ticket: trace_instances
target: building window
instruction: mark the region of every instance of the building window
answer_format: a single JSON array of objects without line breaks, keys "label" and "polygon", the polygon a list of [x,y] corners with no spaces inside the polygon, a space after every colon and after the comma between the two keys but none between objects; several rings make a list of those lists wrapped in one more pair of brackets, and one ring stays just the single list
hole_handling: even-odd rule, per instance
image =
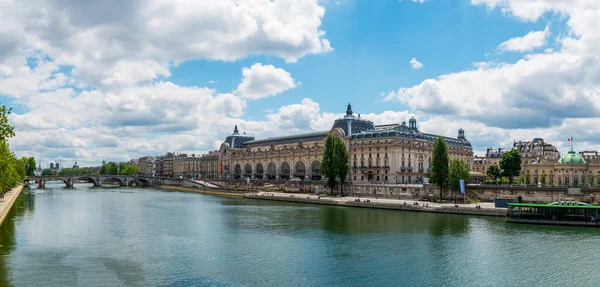
[{"label": "building window", "polygon": [[385,181],[389,180],[388,179],[387,175],[386,177],[385,175]]},{"label": "building window", "polygon": [[354,175],[354,180],[356,180],[356,175]]},{"label": "building window", "polygon": [[364,176],[361,176],[361,180],[364,180]]}]

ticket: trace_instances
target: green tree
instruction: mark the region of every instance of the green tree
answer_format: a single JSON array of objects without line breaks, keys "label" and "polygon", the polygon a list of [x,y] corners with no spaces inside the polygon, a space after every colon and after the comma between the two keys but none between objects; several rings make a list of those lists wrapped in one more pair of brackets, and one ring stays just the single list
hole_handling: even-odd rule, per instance
[{"label": "green tree", "polygon": [[530,184],[531,182],[531,176],[529,172],[527,172],[525,176],[525,182],[526,184]]},{"label": "green tree", "polygon": [[137,165],[121,164],[121,170],[120,174],[125,175],[135,175],[139,172],[139,168]]},{"label": "green tree", "polygon": [[499,166],[494,164],[490,166],[489,166],[486,172],[486,175],[491,178],[491,179],[497,183],[497,179],[500,177],[501,173]]},{"label": "green tree", "polygon": [[436,140],[434,144],[431,166],[430,177],[430,182],[436,184],[440,189],[440,199],[444,200],[443,199],[443,194],[444,190],[448,185],[449,163],[449,158],[448,149],[446,144],[444,138],[440,136]]},{"label": "green tree", "polygon": [[16,169],[16,162],[18,161],[14,155],[10,150],[6,142],[0,142],[0,193],[4,193],[8,191],[18,184],[23,178],[19,178],[19,175]]},{"label": "green tree", "polygon": [[323,155],[321,163],[321,174],[326,177],[327,181],[326,180],[325,186],[331,190],[331,193],[333,193],[333,189],[337,186],[336,176],[338,175],[338,172],[335,160],[335,137],[331,134],[329,134],[326,139]]},{"label": "green tree", "polygon": [[450,161],[449,168],[448,179],[449,185],[452,190],[456,192],[460,191],[460,179],[464,180],[465,185],[469,182],[470,178],[469,168],[467,163],[460,159],[455,158]]},{"label": "green tree", "polygon": [[508,178],[510,184],[512,184],[514,177],[519,176],[521,169],[521,157],[518,150],[514,149],[504,153],[500,161],[500,167],[502,170],[502,175]]},{"label": "green tree", "polygon": [[51,175],[55,172],[53,170],[48,168],[44,168],[42,171],[42,175]]},{"label": "green tree", "polygon": [[334,158],[335,163],[337,172],[337,177],[339,178],[341,189],[341,195],[344,196],[343,187],[347,176],[350,169],[349,164],[349,155],[345,145],[340,138],[334,137],[334,143],[335,147]]},{"label": "green tree", "polygon": [[26,158],[23,159],[26,159],[26,166],[27,176],[32,176],[35,174],[36,166],[36,162],[34,158],[35,157],[30,157]]},{"label": "green tree", "polygon": [[8,139],[14,137],[15,135],[14,131],[14,127],[9,124],[8,117],[11,114],[12,108],[8,108],[1,104],[0,105],[0,143],[7,143]]}]

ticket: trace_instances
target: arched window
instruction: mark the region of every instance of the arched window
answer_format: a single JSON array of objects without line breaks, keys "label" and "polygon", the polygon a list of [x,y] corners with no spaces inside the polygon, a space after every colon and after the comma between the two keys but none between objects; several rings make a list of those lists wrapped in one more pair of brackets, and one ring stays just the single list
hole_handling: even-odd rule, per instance
[{"label": "arched window", "polygon": [[276,178],[276,167],[274,163],[272,162],[270,162],[267,167],[267,179],[271,179],[271,180]]},{"label": "arched window", "polygon": [[295,173],[300,175],[304,175],[305,173],[305,166],[303,162],[302,161],[298,161],[296,164],[295,171],[296,169]]},{"label": "arched window", "polygon": [[311,164],[311,180],[321,180],[322,176],[321,177],[320,162],[315,160]]},{"label": "arched window", "polygon": [[256,166],[256,174],[258,175],[262,175],[264,173],[263,166],[261,163],[258,163]]},{"label": "arched window", "polygon": [[281,166],[281,173],[284,175],[289,175],[290,173],[290,167],[289,163],[285,162],[283,162]]},{"label": "arched window", "polygon": [[245,166],[245,175],[251,175],[252,173],[252,169],[250,163],[247,163]]},{"label": "arched window", "polygon": [[239,179],[241,176],[241,166],[238,164],[236,164],[234,168],[234,173],[233,178],[235,179]]}]

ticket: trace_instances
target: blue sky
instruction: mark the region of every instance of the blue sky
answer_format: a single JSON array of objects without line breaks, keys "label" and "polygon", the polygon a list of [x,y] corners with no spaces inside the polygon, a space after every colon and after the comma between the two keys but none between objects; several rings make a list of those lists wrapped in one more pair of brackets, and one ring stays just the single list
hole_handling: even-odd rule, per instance
[{"label": "blue sky", "polygon": [[[591,28],[600,15],[600,5],[593,1],[524,0],[517,5],[505,0],[413,1],[306,0],[249,1],[243,0],[203,1],[180,0],[165,4],[154,1],[114,1],[71,3],[66,7],[42,1],[36,5],[6,4],[0,15],[2,26],[12,28],[4,32],[5,45],[0,45],[0,102],[15,108],[11,120],[19,135],[10,144],[20,154],[32,154],[43,161],[62,160],[92,164],[99,160],[124,160],[145,155],[158,155],[168,151],[200,153],[216,148],[234,125],[258,137],[328,129],[350,101],[356,112],[366,115],[378,124],[398,122],[416,115],[423,131],[453,136],[459,127],[464,128],[477,154],[489,147],[509,147],[513,141],[543,137],[564,151],[569,146],[564,140],[570,136],[580,139],[579,149],[595,149],[600,138],[596,134],[599,92],[599,32]],[[34,19],[45,10],[41,25]],[[87,12],[96,17],[79,17]]]}]

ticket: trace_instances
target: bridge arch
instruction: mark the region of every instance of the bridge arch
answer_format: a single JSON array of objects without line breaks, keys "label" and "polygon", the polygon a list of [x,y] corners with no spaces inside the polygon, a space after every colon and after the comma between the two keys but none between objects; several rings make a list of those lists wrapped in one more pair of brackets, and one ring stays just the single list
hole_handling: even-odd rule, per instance
[{"label": "bridge arch", "polygon": [[79,182],[79,180],[85,180],[90,183],[91,183],[95,186],[99,186],[98,185],[97,179],[96,181],[93,177],[87,176],[84,176],[76,178]]},{"label": "bridge arch", "polygon": [[115,181],[119,183],[120,186],[124,186],[125,185],[122,179],[121,179],[117,177],[106,177],[108,178],[100,179],[104,182],[109,181],[109,180],[115,182]]}]

